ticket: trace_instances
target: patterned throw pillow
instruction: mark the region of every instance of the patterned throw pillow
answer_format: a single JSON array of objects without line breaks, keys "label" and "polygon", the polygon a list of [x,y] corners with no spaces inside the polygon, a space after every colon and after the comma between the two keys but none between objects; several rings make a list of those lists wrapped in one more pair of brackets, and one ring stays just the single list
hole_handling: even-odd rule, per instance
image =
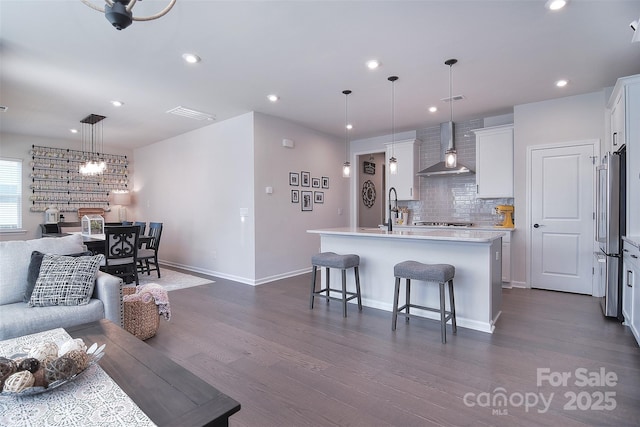
[{"label": "patterned throw pillow", "polygon": [[28,305],[32,307],[38,307],[60,305],[84,305],[88,303],[93,291],[96,275],[101,263],[104,259],[104,255],[72,257],[68,256],[46,254],[43,258],[38,278],[30,299]]},{"label": "patterned throw pillow", "polygon": [[[45,254],[41,252],[37,251],[32,251],[31,258],[28,270],[27,281],[27,285],[23,299],[24,303],[28,303],[29,301],[39,275],[40,270],[43,258]],[[64,255],[74,257],[85,256],[90,256],[94,254],[90,251],[81,252],[72,254],[66,254]]]}]

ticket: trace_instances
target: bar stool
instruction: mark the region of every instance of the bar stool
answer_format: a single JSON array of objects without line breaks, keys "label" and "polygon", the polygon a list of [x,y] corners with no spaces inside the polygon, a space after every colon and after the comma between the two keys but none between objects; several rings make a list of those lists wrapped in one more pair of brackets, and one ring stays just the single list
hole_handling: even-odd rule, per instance
[{"label": "bar stool", "polygon": [[[442,344],[446,343],[446,324],[448,320],[451,320],[453,334],[457,333],[454,298],[453,279],[455,272],[455,267],[448,264],[425,264],[414,261],[405,261],[394,265],[395,286],[393,311],[392,318],[392,331],[396,330],[397,318],[398,314],[405,316],[407,324],[410,317],[415,316],[410,314],[410,308],[417,308],[440,313],[441,321],[441,330]],[[440,308],[438,309],[410,303],[410,283],[412,279],[426,282],[439,284],[440,302]],[[402,278],[406,279],[406,302],[402,307],[398,307],[399,301],[400,282]],[[448,283],[450,304],[450,311],[446,311],[445,306],[445,284]],[[400,312],[403,310],[407,311],[404,313]]]},{"label": "bar stool", "polygon": [[[311,282],[310,308],[313,309],[314,297],[321,297],[327,299],[328,303],[330,299],[341,300],[343,305],[343,317],[347,317],[347,301],[357,297],[358,309],[362,310],[359,274],[358,268],[360,259],[358,255],[351,254],[341,255],[331,252],[323,252],[312,256],[312,264],[313,268]],[[342,269],[342,290],[330,288],[330,268]],[[317,291],[315,290],[316,286],[316,273],[318,267],[326,267],[326,287]],[[354,272],[356,288],[356,292],[350,292],[346,290],[346,269],[353,268]],[[330,291],[341,292],[342,298],[332,297]],[[326,295],[322,294],[325,291]]]}]

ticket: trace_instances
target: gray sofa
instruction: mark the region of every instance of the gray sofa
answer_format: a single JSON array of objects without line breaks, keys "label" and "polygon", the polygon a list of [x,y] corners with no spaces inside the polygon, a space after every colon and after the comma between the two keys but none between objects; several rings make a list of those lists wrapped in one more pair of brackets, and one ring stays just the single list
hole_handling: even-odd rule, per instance
[{"label": "gray sofa", "polygon": [[71,254],[86,251],[81,235],[72,235],[59,238],[44,238],[32,240],[0,242],[0,340],[6,339],[60,327],[64,328],[105,318],[121,326],[123,313],[122,298],[122,280],[117,277],[98,271],[93,294],[88,304],[84,305],[70,306],[31,307],[22,300],[27,286],[27,277],[32,252],[37,251],[49,254]]}]

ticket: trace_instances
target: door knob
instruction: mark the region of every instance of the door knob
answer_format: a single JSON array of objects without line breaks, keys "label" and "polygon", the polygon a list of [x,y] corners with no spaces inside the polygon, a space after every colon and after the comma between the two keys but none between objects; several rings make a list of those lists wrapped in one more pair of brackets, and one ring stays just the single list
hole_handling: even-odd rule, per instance
[{"label": "door knob", "polygon": [[542,226],[537,223],[532,226],[535,228],[540,228],[538,227]]}]

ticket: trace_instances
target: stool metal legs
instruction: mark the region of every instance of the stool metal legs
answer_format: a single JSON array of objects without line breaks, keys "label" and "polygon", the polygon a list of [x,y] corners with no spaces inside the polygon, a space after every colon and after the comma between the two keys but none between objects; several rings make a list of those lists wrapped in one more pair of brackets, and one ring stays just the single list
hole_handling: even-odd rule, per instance
[{"label": "stool metal legs", "polygon": [[[453,334],[457,334],[453,280],[447,282],[439,283],[440,309],[432,308],[410,303],[410,288],[411,280],[406,278],[406,284],[405,305],[399,307],[400,277],[396,277],[395,281],[393,311],[392,312],[392,331],[395,331],[397,326],[397,318],[398,314],[404,315],[407,324],[411,315],[409,311],[411,307],[440,313],[441,333],[442,343],[446,343],[446,324],[448,320],[451,320]],[[448,284],[449,295],[450,311],[446,311],[445,294],[445,284]],[[405,313],[401,312],[405,309]]]},{"label": "stool metal legs", "polygon": [[[314,297],[318,296],[326,299],[328,304],[331,299],[342,299],[343,317],[347,317],[347,302],[353,298],[357,298],[358,309],[361,311],[362,307],[360,286],[359,271],[357,266],[354,267],[354,272],[356,288],[356,292],[348,292],[346,288],[346,269],[341,269],[342,283],[341,290],[333,289],[330,288],[330,269],[326,267],[326,288],[316,291],[316,278],[318,266],[314,265],[312,271],[310,301],[310,309],[313,309],[314,301]],[[341,298],[330,297],[330,291],[334,291],[341,292]],[[325,292],[324,296],[321,294]]]},{"label": "stool metal legs", "polygon": [[399,294],[400,284],[401,280],[399,276],[395,278],[394,299],[392,315],[392,331],[396,331],[397,317],[398,308]]},{"label": "stool metal legs", "polygon": [[457,333],[456,316],[455,308],[454,293],[453,284],[453,280],[449,280],[448,284],[449,286],[450,309],[451,313],[452,327],[452,331],[455,335]]}]

